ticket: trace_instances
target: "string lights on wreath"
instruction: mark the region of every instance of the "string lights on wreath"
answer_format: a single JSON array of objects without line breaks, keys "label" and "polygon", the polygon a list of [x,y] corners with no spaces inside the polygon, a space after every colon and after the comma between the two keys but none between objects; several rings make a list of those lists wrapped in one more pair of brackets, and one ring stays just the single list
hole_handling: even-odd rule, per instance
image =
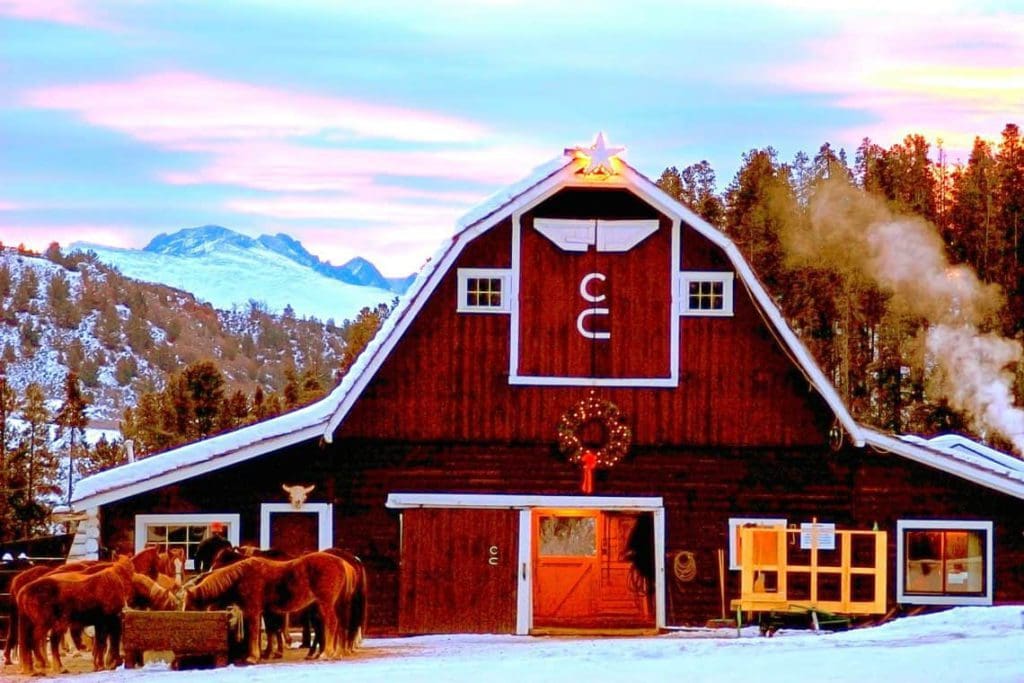
[{"label": "string lights on wreath", "polygon": [[[622,420],[622,415],[618,407],[612,402],[598,398],[592,393],[567,410],[560,418],[557,431],[559,451],[566,455],[570,463],[580,465],[584,471],[584,478],[582,488],[585,493],[591,493],[593,489],[593,480],[592,473],[594,469],[606,469],[613,466],[626,455],[632,440],[631,430]],[[603,435],[602,443],[591,449],[583,442],[581,431],[587,424],[597,422],[602,429]]]}]

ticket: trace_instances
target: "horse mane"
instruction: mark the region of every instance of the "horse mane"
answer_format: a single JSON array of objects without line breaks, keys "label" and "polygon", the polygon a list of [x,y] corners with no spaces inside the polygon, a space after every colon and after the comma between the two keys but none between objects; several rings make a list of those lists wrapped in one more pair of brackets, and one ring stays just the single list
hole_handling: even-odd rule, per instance
[{"label": "horse mane", "polygon": [[161,601],[165,604],[172,604],[177,605],[178,601],[172,592],[160,585],[158,582],[154,581],[144,574],[136,572],[133,576],[132,581],[132,586],[135,597],[143,601],[150,606],[158,606]]},{"label": "horse mane", "polygon": [[214,570],[201,582],[190,588],[190,593],[200,600],[208,600],[218,597],[228,590],[247,572],[250,564],[247,560],[239,562]]}]

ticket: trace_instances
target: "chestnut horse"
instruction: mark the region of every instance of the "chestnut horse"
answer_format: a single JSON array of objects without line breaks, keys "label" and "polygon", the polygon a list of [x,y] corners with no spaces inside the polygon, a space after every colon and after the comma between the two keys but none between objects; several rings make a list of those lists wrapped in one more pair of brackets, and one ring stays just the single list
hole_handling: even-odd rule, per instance
[{"label": "chestnut horse", "polygon": [[[233,546],[229,544],[217,549],[211,561],[207,562],[211,571],[234,564],[250,557],[258,557],[277,560],[290,560],[295,558],[289,554],[276,548],[262,549],[252,546]],[[266,633],[266,645],[260,652],[261,659],[282,658],[284,647],[284,635],[287,628],[287,615],[270,612],[264,612],[263,623]],[[314,605],[303,610],[301,618],[304,630],[304,644],[309,641],[308,628],[322,628]],[[313,658],[313,650],[311,646],[307,658]],[[322,638],[323,633],[317,633]]]},{"label": "chestnut horse", "polygon": [[[111,563],[92,560],[83,560],[56,566],[36,565],[22,571],[12,578],[8,591],[12,597],[10,608],[7,636],[4,649],[4,665],[12,664],[11,652],[18,642],[18,613],[16,597],[19,590],[33,580],[42,576],[66,571],[82,571],[89,573],[108,567]],[[159,568],[159,548],[149,547],[132,556],[131,560],[135,571],[146,575],[153,579],[160,579]],[[79,650],[84,649],[81,640],[81,629],[76,627],[71,629],[71,634],[76,646]]]},{"label": "chestnut horse", "polygon": [[[72,626],[94,625],[97,631],[93,654],[95,667],[100,668],[103,664],[103,651],[106,639],[99,634],[109,634],[112,652],[118,655],[120,646],[120,614],[134,593],[133,578],[135,574],[131,558],[125,557],[108,567],[91,574],[80,572],[60,572],[38,578],[21,588],[16,597],[16,602],[19,613],[19,653],[22,672],[28,674],[35,673],[33,657],[39,662],[40,668],[45,670],[46,665],[43,644],[48,632],[58,634]],[[60,659],[59,636],[50,639],[54,671],[64,670]]]},{"label": "chestnut horse", "polygon": [[200,609],[210,606],[225,607],[229,604],[237,604],[243,612],[245,639],[248,653],[247,662],[256,663],[259,653],[259,625],[264,612],[283,614],[300,610],[312,605],[317,605],[323,618],[326,653],[329,658],[337,658],[345,650],[339,646],[339,604],[349,602],[356,585],[355,573],[350,564],[341,558],[322,552],[314,552],[290,561],[278,561],[252,557],[214,571],[199,584],[185,588],[185,609]]}]

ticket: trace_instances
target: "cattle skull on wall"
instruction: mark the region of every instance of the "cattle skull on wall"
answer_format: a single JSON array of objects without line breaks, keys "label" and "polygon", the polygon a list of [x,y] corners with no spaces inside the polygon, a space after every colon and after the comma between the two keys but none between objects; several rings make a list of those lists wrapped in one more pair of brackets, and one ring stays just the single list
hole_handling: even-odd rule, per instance
[{"label": "cattle skull on wall", "polygon": [[309,493],[313,491],[315,485],[304,486],[302,485],[294,485],[290,486],[282,483],[282,489],[289,494],[290,502],[291,506],[296,510],[301,509],[304,504]]}]

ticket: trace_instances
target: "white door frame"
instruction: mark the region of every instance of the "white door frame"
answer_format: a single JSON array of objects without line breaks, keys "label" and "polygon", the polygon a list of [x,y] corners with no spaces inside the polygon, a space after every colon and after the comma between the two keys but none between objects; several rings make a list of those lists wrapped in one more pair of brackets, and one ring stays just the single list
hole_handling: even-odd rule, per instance
[{"label": "white door frame", "polygon": [[656,627],[664,630],[666,617],[665,592],[666,585],[664,555],[665,551],[665,513],[662,497],[559,496],[548,495],[459,494],[407,493],[390,493],[385,506],[392,509],[433,507],[438,508],[519,509],[519,530],[516,635],[529,635],[533,626],[533,558],[532,511],[536,508],[567,510],[625,510],[652,513],[654,526],[655,606]]},{"label": "white door frame", "polygon": [[326,503],[305,503],[299,509],[288,503],[261,503],[260,510],[260,547],[266,549],[270,547],[270,517],[272,513],[318,513],[318,550],[324,550],[333,546],[333,505]]}]

